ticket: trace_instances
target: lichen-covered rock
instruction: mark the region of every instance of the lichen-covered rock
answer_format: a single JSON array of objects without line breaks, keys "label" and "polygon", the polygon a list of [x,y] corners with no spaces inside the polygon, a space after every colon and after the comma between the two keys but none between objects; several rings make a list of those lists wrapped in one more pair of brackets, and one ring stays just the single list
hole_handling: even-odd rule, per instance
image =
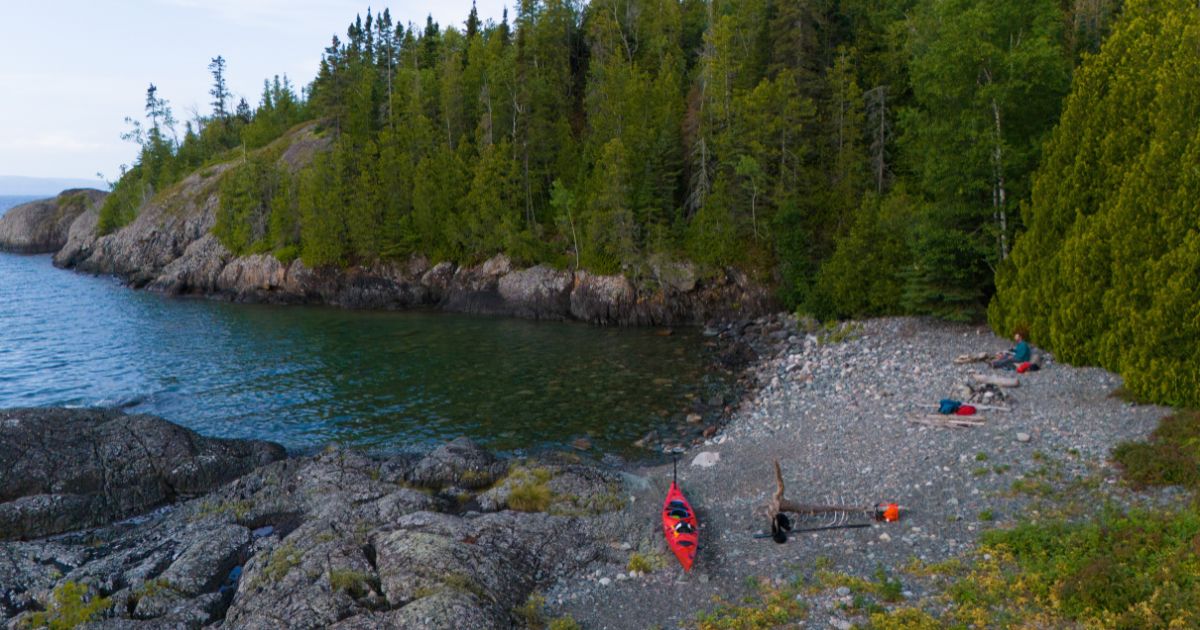
[{"label": "lichen-covered rock", "polygon": [[365,542],[356,531],[356,522],[315,521],[305,524],[268,550],[257,553],[247,564],[237,592],[226,616],[226,624],[230,627],[253,629],[296,628],[325,628],[340,620],[387,607],[378,585]]},{"label": "lichen-covered rock", "polygon": [[508,501],[514,491],[522,487],[544,487],[548,498],[543,512],[555,515],[587,515],[596,514],[620,508],[622,504],[620,493],[622,477],[618,474],[580,465],[557,466],[553,465],[543,465],[532,468],[524,467],[513,467],[509,475],[476,498],[480,511],[491,512],[514,508]]},{"label": "lichen-covered rock", "polygon": [[194,596],[217,590],[233,568],[239,565],[252,540],[250,530],[237,524],[215,523],[203,531],[197,530],[191,535],[192,540],[179,551],[171,565],[159,576],[170,585],[171,590],[184,595]]},{"label": "lichen-covered rock", "polygon": [[506,465],[467,437],[460,437],[439,447],[420,460],[409,475],[412,482],[423,487],[438,489],[448,486],[459,486],[465,488],[479,488],[489,486],[505,473]]},{"label": "lichen-covered rock", "polygon": [[39,200],[12,207],[0,219],[0,250],[28,254],[56,252],[66,244],[72,223],[86,211],[98,209],[108,194],[98,190],[88,189],[70,189],[51,199]]},{"label": "lichen-covered rock", "polygon": [[90,409],[17,409],[0,411],[0,540],[37,537],[108,523],[176,499],[201,494],[255,468],[286,456],[282,447],[271,443],[204,438],[189,430],[153,416],[126,415],[118,411]]},{"label": "lichen-covered rock", "polygon": [[447,588],[421,598],[398,610],[353,618],[333,626],[337,630],[386,628],[391,629],[420,628],[441,629],[480,628],[504,628],[510,626],[508,619],[487,611],[483,602],[474,594],[454,589]]},{"label": "lichen-covered rock", "polygon": [[506,464],[467,440],[457,440],[419,458],[405,455],[380,460],[342,449],[267,464],[206,495],[140,519],[42,541],[0,542],[0,618],[14,620],[46,605],[54,588],[70,580],[112,600],[106,618],[88,626],[103,628],[197,628],[217,624],[233,628],[510,628],[513,609],[553,579],[569,576],[600,559],[609,561],[611,525],[587,517],[582,500],[615,492],[620,476],[582,466],[551,466],[547,482],[575,516],[507,511],[460,516],[460,504],[408,486],[418,479],[435,486],[450,484],[462,491],[472,480],[480,482],[508,469]]}]

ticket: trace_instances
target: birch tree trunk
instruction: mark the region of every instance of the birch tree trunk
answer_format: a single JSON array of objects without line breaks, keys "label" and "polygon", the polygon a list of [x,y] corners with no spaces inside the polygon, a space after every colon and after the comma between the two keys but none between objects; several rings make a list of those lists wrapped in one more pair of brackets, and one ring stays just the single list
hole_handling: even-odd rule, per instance
[{"label": "birch tree trunk", "polygon": [[994,180],[993,187],[993,200],[995,217],[998,223],[999,231],[998,241],[1001,261],[1007,258],[1008,253],[1005,179],[1003,165],[1003,141],[1000,110],[994,97],[991,101],[994,121],[993,173]]}]

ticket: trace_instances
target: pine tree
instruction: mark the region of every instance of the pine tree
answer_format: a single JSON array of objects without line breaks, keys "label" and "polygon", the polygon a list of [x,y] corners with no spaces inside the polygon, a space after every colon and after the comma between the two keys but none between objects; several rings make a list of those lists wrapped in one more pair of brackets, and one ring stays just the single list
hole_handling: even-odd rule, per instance
[{"label": "pine tree", "polygon": [[213,108],[213,116],[218,119],[226,119],[229,115],[228,107],[232,96],[228,88],[225,76],[226,68],[226,62],[222,56],[218,56],[212,59],[208,67],[212,76],[213,84],[209,93],[213,98],[211,104]]}]

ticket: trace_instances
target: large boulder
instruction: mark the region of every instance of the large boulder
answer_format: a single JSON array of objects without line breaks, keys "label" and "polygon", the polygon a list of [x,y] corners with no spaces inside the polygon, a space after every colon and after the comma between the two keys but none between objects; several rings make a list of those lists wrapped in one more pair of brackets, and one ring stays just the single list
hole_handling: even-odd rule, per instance
[{"label": "large boulder", "polygon": [[282,446],[265,442],[204,438],[181,426],[148,415],[126,415],[118,411],[93,409],[18,409],[0,411],[0,540],[40,537],[103,524],[143,512],[163,503],[207,492],[261,465],[285,457]]},{"label": "large boulder", "polygon": [[[147,288],[170,294],[209,294],[222,288],[221,280],[232,265],[225,267],[232,255],[213,234],[207,234],[187,246],[180,257],[167,264],[157,278]],[[236,259],[240,261],[249,259]]]},{"label": "large boulder", "polygon": [[539,265],[534,267],[511,272],[501,277],[498,283],[498,291],[506,306],[507,313],[520,317],[535,319],[564,319],[570,314],[570,297],[573,286],[573,278],[570,272],[557,270],[543,265]]},{"label": "large boulder", "polygon": [[424,487],[438,489],[449,486],[457,486],[467,488],[482,488],[490,485],[506,472],[507,464],[499,461],[489,452],[483,449],[467,437],[460,437],[452,441],[440,446],[420,460],[409,475],[409,479],[415,484]]},{"label": "large boulder", "polygon": [[71,189],[63,192],[55,198],[30,202],[12,208],[0,218],[0,250],[31,254],[56,252],[66,244],[72,223],[81,215],[90,210],[96,211],[108,193],[92,189]]},{"label": "large boulder", "polygon": [[618,323],[627,320],[636,300],[636,290],[625,275],[595,275],[581,271],[575,274],[575,287],[570,296],[570,312],[575,319],[599,324]]}]

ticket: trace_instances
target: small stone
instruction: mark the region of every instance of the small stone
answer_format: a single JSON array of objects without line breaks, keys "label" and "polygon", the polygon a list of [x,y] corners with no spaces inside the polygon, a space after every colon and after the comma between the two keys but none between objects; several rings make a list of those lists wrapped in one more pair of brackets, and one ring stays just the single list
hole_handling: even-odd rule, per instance
[{"label": "small stone", "polygon": [[702,583],[708,583],[710,578],[707,574],[701,574],[698,580]]},{"label": "small stone", "polygon": [[582,437],[573,441],[572,444],[573,447],[579,450],[587,450],[591,448],[592,444],[590,440],[586,437]]},{"label": "small stone", "polygon": [[1016,435],[1017,442],[1026,443],[1031,440],[1031,436],[1028,433],[1020,432]]},{"label": "small stone", "polygon": [[886,533],[881,533],[878,538],[881,542],[889,542],[891,539],[890,535]]},{"label": "small stone", "polygon": [[706,451],[700,453],[692,460],[691,465],[706,468],[711,467],[718,463],[720,459],[720,454],[716,452]]},{"label": "small stone", "polygon": [[604,577],[599,580],[599,584],[602,586],[606,586],[611,585],[612,581],[609,577]]},{"label": "small stone", "polygon": [[841,586],[836,589],[837,596],[846,596],[850,595],[851,591],[850,587],[845,586]]},{"label": "small stone", "polygon": [[712,437],[718,431],[718,427],[715,425],[710,425],[704,429],[703,433],[703,437],[707,439]]},{"label": "small stone", "polygon": [[853,624],[851,622],[834,617],[831,617],[829,621],[829,625],[834,628],[838,630],[850,630],[853,628]]},{"label": "small stone", "polygon": [[687,423],[692,424],[698,424],[702,421],[702,417],[700,414],[692,413],[686,416]]}]

